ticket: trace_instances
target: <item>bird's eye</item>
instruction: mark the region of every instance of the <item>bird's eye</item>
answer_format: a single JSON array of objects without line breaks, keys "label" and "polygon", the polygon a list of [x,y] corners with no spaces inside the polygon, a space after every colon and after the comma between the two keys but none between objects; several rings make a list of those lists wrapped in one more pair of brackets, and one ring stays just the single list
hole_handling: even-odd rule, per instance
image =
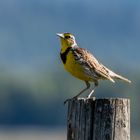
[{"label": "bird's eye", "polygon": [[65,36],[65,40],[66,39],[72,38],[69,36]]}]

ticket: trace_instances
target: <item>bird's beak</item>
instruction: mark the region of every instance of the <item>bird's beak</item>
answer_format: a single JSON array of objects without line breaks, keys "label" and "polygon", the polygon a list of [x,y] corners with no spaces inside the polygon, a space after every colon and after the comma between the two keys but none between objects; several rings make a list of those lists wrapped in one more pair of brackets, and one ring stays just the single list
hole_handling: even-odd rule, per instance
[{"label": "bird's beak", "polygon": [[57,37],[58,35],[59,37],[64,38],[64,35],[61,33],[57,33]]}]

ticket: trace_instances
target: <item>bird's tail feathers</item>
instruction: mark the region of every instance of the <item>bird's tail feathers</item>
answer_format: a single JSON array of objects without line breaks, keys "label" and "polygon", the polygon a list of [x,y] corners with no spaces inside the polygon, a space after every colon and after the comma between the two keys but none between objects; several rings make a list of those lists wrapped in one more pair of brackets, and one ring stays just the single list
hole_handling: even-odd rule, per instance
[{"label": "bird's tail feathers", "polygon": [[115,83],[114,79],[112,77],[108,77],[108,78],[111,82]]},{"label": "bird's tail feathers", "polygon": [[132,82],[128,79],[120,75],[114,73],[114,76],[112,76],[113,79],[117,79],[122,80],[128,83],[130,83]]}]

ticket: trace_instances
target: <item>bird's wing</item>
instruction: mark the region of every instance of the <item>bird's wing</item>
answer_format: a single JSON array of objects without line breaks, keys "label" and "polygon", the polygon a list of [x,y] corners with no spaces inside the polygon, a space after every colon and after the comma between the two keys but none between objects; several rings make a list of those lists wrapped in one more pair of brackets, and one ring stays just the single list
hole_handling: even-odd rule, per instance
[{"label": "bird's wing", "polygon": [[106,68],[103,64],[99,63],[97,59],[88,51],[85,49],[77,47],[73,48],[73,53],[76,61],[82,65],[85,69],[87,73],[91,76],[91,75],[98,80],[99,79],[107,79],[113,82],[115,82],[110,76],[109,74],[110,70]]}]

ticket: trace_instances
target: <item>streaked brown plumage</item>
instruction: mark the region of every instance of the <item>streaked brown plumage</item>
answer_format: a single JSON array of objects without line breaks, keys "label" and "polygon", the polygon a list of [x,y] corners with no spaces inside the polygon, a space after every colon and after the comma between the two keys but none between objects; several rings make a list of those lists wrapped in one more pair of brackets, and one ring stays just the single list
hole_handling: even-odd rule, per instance
[{"label": "streaked brown plumage", "polygon": [[60,55],[65,68],[68,71],[74,76],[84,81],[85,81],[87,87],[81,91],[78,95],[77,95],[72,98],[76,98],[80,95],[85,91],[90,88],[90,83],[88,82],[94,82],[95,84],[95,86],[91,91],[88,96],[89,97],[91,96],[94,91],[94,89],[97,85],[98,87],[98,80],[109,80],[114,83],[115,81],[113,80],[117,79],[122,80],[126,82],[131,83],[131,81],[124,77],[115,73],[109,69],[97,60],[90,52],[85,49],[78,47],[74,36],[70,33],[65,33],[63,34],[56,34],[60,37],[62,48],[61,46],[61,50]]},{"label": "streaked brown plumage", "polygon": [[[80,53],[80,59],[82,58],[83,60],[81,62],[79,61],[83,66],[84,68],[84,65],[89,68],[87,72],[87,74],[88,72],[90,76],[91,74],[91,77],[96,81],[97,79],[97,81],[101,79],[107,79],[113,82],[113,83],[115,82],[114,79],[119,79],[129,83],[131,83],[131,81],[115,73],[103,65],[102,63],[98,62],[98,61],[90,52],[85,49],[77,47],[76,46],[75,51],[79,56]],[[95,73],[94,77],[92,77],[94,72],[94,75]]]}]

